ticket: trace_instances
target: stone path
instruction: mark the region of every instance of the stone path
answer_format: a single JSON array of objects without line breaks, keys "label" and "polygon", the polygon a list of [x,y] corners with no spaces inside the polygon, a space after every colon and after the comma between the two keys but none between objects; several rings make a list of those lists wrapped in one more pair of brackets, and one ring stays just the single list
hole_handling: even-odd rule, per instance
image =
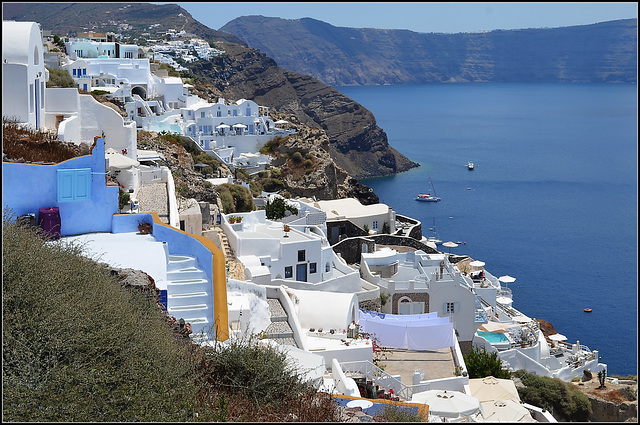
[{"label": "stone path", "polygon": [[137,195],[137,199],[139,203],[139,212],[157,212],[159,217],[162,222],[168,224],[169,222],[169,214],[168,199],[166,183],[151,183],[153,184],[144,185],[139,188]]}]

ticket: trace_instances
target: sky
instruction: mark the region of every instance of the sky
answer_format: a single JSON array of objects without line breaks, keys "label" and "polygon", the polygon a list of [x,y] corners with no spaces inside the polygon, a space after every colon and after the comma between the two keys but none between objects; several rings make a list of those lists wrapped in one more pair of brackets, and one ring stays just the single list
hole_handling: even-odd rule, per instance
[{"label": "sky", "polygon": [[603,2],[599,3],[581,2],[539,2],[483,3],[451,2],[447,3],[413,2],[266,2],[259,3],[247,2],[194,2],[192,3],[177,3],[203,24],[217,31],[228,22],[240,16],[258,15],[288,19],[295,19],[307,17],[316,19],[338,27],[400,29],[426,33],[450,33],[484,31],[499,29],[550,28],[588,24],[619,19],[637,18],[638,2]]}]

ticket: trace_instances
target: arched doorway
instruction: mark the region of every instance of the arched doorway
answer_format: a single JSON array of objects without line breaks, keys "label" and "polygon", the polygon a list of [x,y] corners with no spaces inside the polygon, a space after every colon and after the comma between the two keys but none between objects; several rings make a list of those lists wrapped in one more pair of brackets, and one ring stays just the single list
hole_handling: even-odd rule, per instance
[{"label": "arched doorway", "polygon": [[134,86],[131,91],[132,95],[138,95],[144,100],[146,100],[146,90],[144,87],[138,86]]}]

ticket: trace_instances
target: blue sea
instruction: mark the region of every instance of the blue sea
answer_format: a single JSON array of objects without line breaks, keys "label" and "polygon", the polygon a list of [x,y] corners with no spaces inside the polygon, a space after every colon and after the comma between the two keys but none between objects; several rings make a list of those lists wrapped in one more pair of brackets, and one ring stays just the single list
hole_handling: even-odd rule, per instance
[{"label": "blue sea", "polygon": [[[573,344],[577,341],[598,350],[611,375],[637,375],[637,293],[638,189],[637,84],[501,83],[336,87],[342,92],[370,110],[388,137],[390,145],[422,166],[394,176],[361,180],[399,214],[422,220],[424,236],[430,236],[433,225],[443,241],[463,242],[452,253],[468,255],[487,264],[485,268],[496,277],[508,274],[518,279],[507,286],[513,290],[514,307],[528,316],[548,321]],[[418,193],[431,191],[429,176],[441,202],[427,203],[414,200]],[[475,162],[475,171],[469,171],[465,166],[469,160]],[[593,313],[585,313],[583,308],[593,308]]]}]

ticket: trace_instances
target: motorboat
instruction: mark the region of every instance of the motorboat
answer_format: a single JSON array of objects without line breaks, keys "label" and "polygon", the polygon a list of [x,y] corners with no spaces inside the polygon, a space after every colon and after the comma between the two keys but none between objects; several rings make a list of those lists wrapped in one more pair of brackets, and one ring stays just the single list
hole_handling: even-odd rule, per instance
[{"label": "motorboat", "polygon": [[465,166],[470,170],[474,170],[474,163],[472,161],[468,161],[468,164]]}]

